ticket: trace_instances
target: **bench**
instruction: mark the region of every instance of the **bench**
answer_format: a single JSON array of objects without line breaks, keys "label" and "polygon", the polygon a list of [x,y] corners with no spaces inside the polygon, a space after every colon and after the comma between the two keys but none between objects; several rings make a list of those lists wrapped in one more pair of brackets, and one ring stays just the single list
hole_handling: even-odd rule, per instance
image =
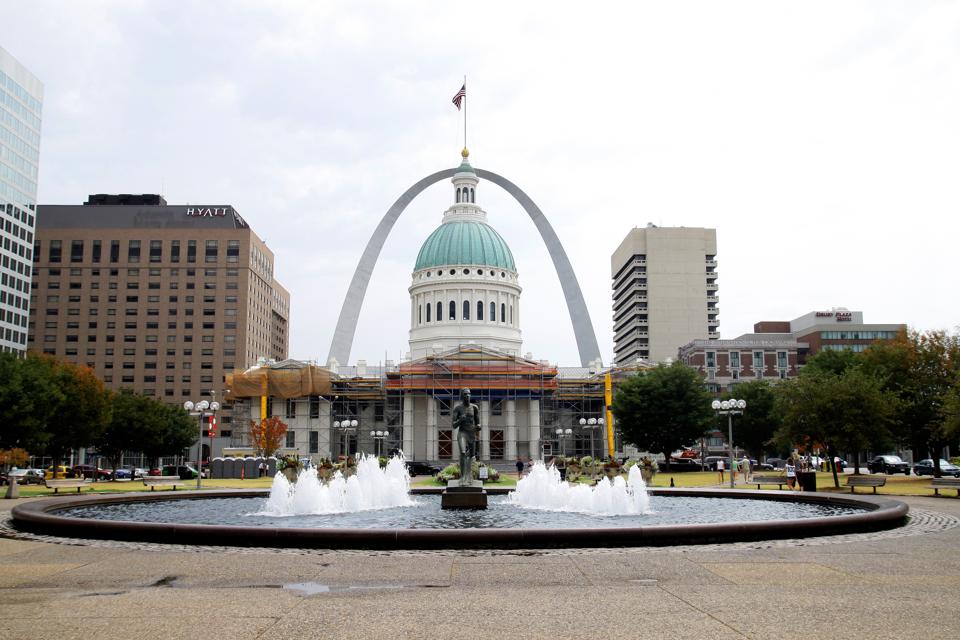
[{"label": "bench", "polygon": [[939,496],[939,489],[955,489],[957,492],[957,497],[960,497],[960,478],[933,478],[929,487],[934,489],[935,495]]},{"label": "bench", "polygon": [[753,476],[753,477],[749,484],[756,484],[759,491],[761,485],[778,485],[779,490],[780,489],[787,484],[787,478],[783,475],[762,475],[758,474]]},{"label": "bench", "polygon": [[853,475],[846,478],[846,486],[851,488],[851,493],[855,493],[855,487],[873,487],[873,493],[876,494],[877,487],[885,486],[886,482],[886,477]]},{"label": "bench", "polygon": [[175,491],[177,486],[185,486],[185,482],[178,476],[148,476],[142,478],[143,484],[150,487],[151,491],[158,487],[170,486]]},{"label": "bench", "polygon": [[56,494],[60,488],[68,489],[69,488],[76,488],[79,494],[83,488],[88,486],[92,483],[84,479],[80,478],[74,479],[48,479],[44,480],[44,483],[47,488],[52,488]]}]

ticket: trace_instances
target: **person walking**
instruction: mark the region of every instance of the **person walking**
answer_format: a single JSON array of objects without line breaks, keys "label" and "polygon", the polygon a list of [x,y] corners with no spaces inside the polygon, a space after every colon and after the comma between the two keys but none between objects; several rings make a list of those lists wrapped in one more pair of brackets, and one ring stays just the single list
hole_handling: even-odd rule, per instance
[{"label": "person walking", "polygon": [[719,474],[719,480],[721,486],[724,482],[724,467],[725,469],[724,461],[720,458],[716,463],[716,468]]},{"label": "person walking", "polygon": [[745,454],[741,462],[741,470],[743,478],[744,483],[749,483],[751,478],[751,474],[752,470],[750,460]]},{"label": "person walking", "polygon": [[518,456],[515,464],[517,472],[517,476],[518,480],[521,478],[524,470],[525,464],[522,456]]}]

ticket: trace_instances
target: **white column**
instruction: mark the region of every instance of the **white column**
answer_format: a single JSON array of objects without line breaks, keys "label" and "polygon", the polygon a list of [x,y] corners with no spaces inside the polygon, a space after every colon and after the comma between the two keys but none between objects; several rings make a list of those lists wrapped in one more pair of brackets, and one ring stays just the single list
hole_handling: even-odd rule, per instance
[{"label": "white column", "polygon": [[438,450],[438,406],[434,397],[430,395],[426,397],[427,443],[426,451],[428,460],[438,460],[439,453]]},{"label": "white column", "polygon": [[405,393],[403,399],[403,437],[402,439],[404,452],[414,452],[414,430],[413,426],[414,404],[414,399],[411,393]]},{"label": "white column", "polygon": [[517,433],[518,431],[516,417],[516,401],[511,399],[506,401],[504,414],[505,422],[505,460],[515,460],[517,453]]},{"label": "white column", "polygon": [[534,459],[540,459],[541,455],[541,449],[540,400],[535,398],[528,399],[529,407],[529,438],[530,456]]},{"label": "white column", "polygon": [[480,404],[481,437],[482,441],[480,456],[481,460],[490,460],[490,427],[489,423],[490,413],[490,402],[484,399]]}]

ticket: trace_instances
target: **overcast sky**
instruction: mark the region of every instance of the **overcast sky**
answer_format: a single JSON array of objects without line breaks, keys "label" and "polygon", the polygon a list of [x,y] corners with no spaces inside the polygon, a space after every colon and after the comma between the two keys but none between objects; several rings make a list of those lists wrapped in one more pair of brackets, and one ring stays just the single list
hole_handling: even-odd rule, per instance
[{"label": "overcast sky", "polygon": [[[734,339],[760,320],[788,319],[837,305],[863,311],[866,323],[904,322],[917,329],[953,329],[959,323],[957,275],[960,234],[960,5],[956,2],[509,2],[329,2],[318,0],[153,1],[9,0],[0,4],[0,43],[45,83],[39,203],[80,204],[89,193],[162,193],[170,204],[232,204],[276,253],[276,276],[291,292],[290,356],[325,361],[343,297],[360,253],[383,214],[402,192],[428,173],[457,165],[463,141],[461,116],[450,102],[467,74],[470,161],[515,181],[541,207],[565,246],[587,301],[605,362],[612,360],[610,254],[634,225],[703,226],[717,228],[721,336]],[[398,359],[407,349],[410,276],[417,252],[453,197],[448,182],[431,187],[407,209],[384,248],[361,314],[351,359]],[[521,208],[496,186],[481,183],[477,199],[514,252],[522,287],[524,350],[565,366],[580,363],[560,286],[536,229]]]}]

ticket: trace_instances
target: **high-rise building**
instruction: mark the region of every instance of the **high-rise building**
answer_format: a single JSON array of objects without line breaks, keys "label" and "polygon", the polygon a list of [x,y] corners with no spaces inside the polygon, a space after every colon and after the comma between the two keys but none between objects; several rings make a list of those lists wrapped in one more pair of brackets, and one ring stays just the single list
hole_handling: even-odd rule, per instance
[{"label": "high-rise building", "polygon": [[0,351],[24,352],[27,346],[28,320],[30,301],[30,281],[31,255],[35,231],[38,170],[43,84],[5,50],[0,47]]},{"label": "high-rise building", "polygon": [[[37,239],[34,248],[34,297],[30,315],[29,349],[88,366],[111,388],[127,388],[177,404],[213,394],[222,398],[226,373],[248,368],[262,358],[281,360],[288,355],[289,293],[274,279],[274,254],[230,205],[170,206],[158,195],[95,195],[83,205],[41,205],[38,209]],[[220,437],[231,438],[230,411],[222,415]]]},{"label": "high-rise building", "polygon": [[613,295],[614,355],[616,365],[625,366],[640,360],[659,362],[676,357],[678,348],[696,339],[717,339],[719,334],[716,258],[716,230],[703,228],[661,228],[651,224],[644,228],[633,228],[612,255],[611,264]]}]

